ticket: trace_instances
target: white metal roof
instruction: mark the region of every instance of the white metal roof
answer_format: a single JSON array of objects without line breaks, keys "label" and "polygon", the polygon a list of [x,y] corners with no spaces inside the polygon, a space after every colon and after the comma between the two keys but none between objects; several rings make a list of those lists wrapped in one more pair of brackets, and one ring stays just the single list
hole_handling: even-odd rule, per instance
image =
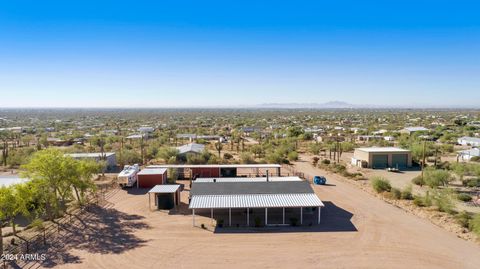
[{"label": "white metal roof", "polygon": [[457,140],[461,141],[472,142],[480,143],[480,138],[474,137],[462,137]]},{"label": "white metal roof", "polygon": [[144,169],[140,171],[137,175],[152,175],[159,174],[163,174],[168,170],[165,168],[156,168],[154,169]]},{"label": "white metal roof", "polygon": [[410,152],[410,150],[403,149],[394,147],[366,147],[364,148],[357,148],[356,150],[364,151],[365,152]]},{"label": "white metal roof", "polygon": [[[73,158],[100,158],[102,157],[102,153],[73,153],[69,154],[64,154],[68,156],[69,156]],[[105,156],[108,157],[116,154],[113,152],[104,152]]]},{"label": "white metal roof", "polygon": [[[219,177],[221,178],[198,178],[194,181],[202,183],[206,182],[214,182],[214,179],[218,182],[266,182],[266,177]],[[275,182],[276,181],[303,181],[298,177],[269,177],[269,181]]]},{"label": "white metal roof", "polygon": [[191,209],[229,208],[272,208],[295,207],[324,207],[324,205],[320,199],[313,193],[309,193],[305,194],[258,194],[236,195],[197,195],[192,197],[189,207]]},{"label": "white metal roof", "polygon": [[414,126],[412,127],[405,127],[404,130],[406,130],[410,132],[423,131],[428,131],[430,130],[424,127],[418,126]]},{"label": "white metal roof", "polygon": [[200,153],[204,151],[206,145],[194,143],[190,143],[179,147],[177,147],[177,149],[179,152],[179,154],[184,154],[189,152],[193,152]]},{"label": "white metal roof", "polygon": [[173,193],[177,191],[180,187],[180,185],[178,184],[167,184],[163,185],[155,185],[150,191],[149,189],[149,193]]},{"label": "white metal roof", "polygon": [[281,168],[281,164],[216,164],[200,165],[180,164],[178,165],[151,165],[146,167],[146,169],[157,168]]}]

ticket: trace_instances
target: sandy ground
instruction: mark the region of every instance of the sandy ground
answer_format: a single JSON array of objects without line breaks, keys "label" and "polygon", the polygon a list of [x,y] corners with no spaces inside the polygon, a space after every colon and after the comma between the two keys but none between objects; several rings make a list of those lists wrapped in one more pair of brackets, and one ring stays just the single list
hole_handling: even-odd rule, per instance
[{"label": "sandy ground", "polygon": [[[480,247],[474,243],[465,241],[423,219],[416,217],[380,200],[332,175],[327,186],[315,186],[315,191],[327,206],[322,212],[322,226],[259,232],[230,230],[231,232],[216,233],[192,226],[192,216],[185,210],[176,213],[148,210],[148,195],[134,191],[119,190],[109,199],[110,203],[104,208],[97,208],[91,215],[82,217],[81,225],[60,240],[55,251],[50,253],[43,267],[78,268],[242,268],[248,267],[257,268],[477,268],[480,263]],[[297,167],[309,174],[320,173],[308,163],[299,163]],[[208,218],[197,217],[197,225],[210,223]],[[183,191],[182,196],[183,208],[185,209],[188,191]]]}]

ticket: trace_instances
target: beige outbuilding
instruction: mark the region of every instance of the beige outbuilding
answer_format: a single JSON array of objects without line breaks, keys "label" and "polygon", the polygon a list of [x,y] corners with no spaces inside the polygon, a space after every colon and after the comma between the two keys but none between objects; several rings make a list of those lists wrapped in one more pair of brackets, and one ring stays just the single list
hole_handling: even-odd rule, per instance
[{"label": "beige outbuilding", "polygon": [[382,169],[388,168],[390,167],[394,168],[403,169],[408,168],[412,166],[412,156],[411,151],[399,148],[391,147],[366,147],[364,148],[359,148],[355,149],[354,155],[352,158],[352,165],[353,165],[365,168]]}]

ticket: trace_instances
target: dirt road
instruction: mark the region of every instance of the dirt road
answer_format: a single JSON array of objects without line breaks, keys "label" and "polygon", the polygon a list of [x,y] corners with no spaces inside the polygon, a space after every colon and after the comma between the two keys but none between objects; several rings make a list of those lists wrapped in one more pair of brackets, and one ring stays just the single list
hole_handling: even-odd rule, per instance
[{"label": "dirt road", "polygon": [[[87,219],[83,220],[85,227],[79,235],[68,239],[55,258],[50,256],[50,261],[44,265],[49,267],[56,266],[67,268],[477,268],[480,264],[480,247],[473,243],[462,240],[427,221],[411,215],[368,194],[347,183],[336,179],[335,175],[329,175],[329,186],[315,186],[315,191],[327,206],[322,212],[322,225],[317,229],[306,228],[307,232],[302,231],[238,233],[216,233],[192,227],[192,219],[190,214],[173,214],[148,210],[148,197],[141,193],[120,191],[111,198],[112,208],[102,212],[91,221]],[[308,163],[298,163],[299,169],[312,174],[319,173]],[[207,218],[198,217],[197,223],[209,223]],[[183,192],[182,201],[187,202],[188,192]]]}]

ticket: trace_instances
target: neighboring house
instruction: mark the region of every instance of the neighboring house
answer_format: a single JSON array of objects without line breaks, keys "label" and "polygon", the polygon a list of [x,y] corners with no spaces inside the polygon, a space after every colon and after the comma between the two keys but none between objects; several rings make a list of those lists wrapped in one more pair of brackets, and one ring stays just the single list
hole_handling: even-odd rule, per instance
[{"label": "neighboring house", "polygon": [[470,149],[461,151],[458,151],[457,154],[458,159],[462,161],[470,161],[472,157],[480,157],[480,149],[478,148],[474,148]]},{"label": "neighboring house", "polygon": [[465,146],[470,146],[479,147],[480,145],[480,138],[472,137],[462,137],[458,139],[458,144]]},{"label": "neighboring house", "polygon": [[395,137],[393,136],[385,136],[384,139],[386,141],[392,142],[395,141]]},{"label": "neighboring house", "polygon": [[364,142],[377,141],[385,139],[382,137],[384,136],[374,135],[361,135],[357,136],[356,140],[360,142]]},{"label": "neighboring house", "polygon": [[153,127],[143,126],[139,128],[138,127],[138,132],[143,133],[153,133],[155,129]]},{"label": "neighboring house", "polygon": [[415,127],[407,127],[401,130],[400,129],[400,133],[408,134],[410,135],[417,132],[427,132],[430,130],[424,127],[417,126]]},{"label": "neighboring house", "polygon": [[73,140],[66,140],[58,138],[48,137],[47,138],[47,142],[49,145],[58,146],[69,146],[73,144]]},{"label": "neighboring house", "polygon": [[412,155],[410,150],[408,150],[392,147],[368,147],[366,148],[359,148],[355,149],[354,154],[352,158],[352,165],[361,167],[365,168],[384,169],[388,167],[392,167],[402,169],[412,166]]},{"label": "neighboring house", "polygon": [[320,135],[315,138],[317,142],[321,142],[323,143],[330,142],[336,142],[334,141],[343,142],[346,140],[345,137],[341,136],[328,136],[326,135],[322,136]]},{"label": "neighboring house", "polygon": [[179,151],[179,155],[185,155],[189,153],[198,154],[202,153],[205,149],[205,146],[202,144],[193,143],[189,143],[189,144],[184,145],[176,148]]},{"label": "neighboring house", "polygon": [[[78,160],[83,160],[87,159],[92,160],[98,162],[102,160],[102,153],[73,153],[69,154],[64,154]],[[106,152],[107,153],[104,153],[105,157],[106,165],[107,170],[111,170],[113,169],[117,166],[116,159],[116,154],[113,152]]]}]

